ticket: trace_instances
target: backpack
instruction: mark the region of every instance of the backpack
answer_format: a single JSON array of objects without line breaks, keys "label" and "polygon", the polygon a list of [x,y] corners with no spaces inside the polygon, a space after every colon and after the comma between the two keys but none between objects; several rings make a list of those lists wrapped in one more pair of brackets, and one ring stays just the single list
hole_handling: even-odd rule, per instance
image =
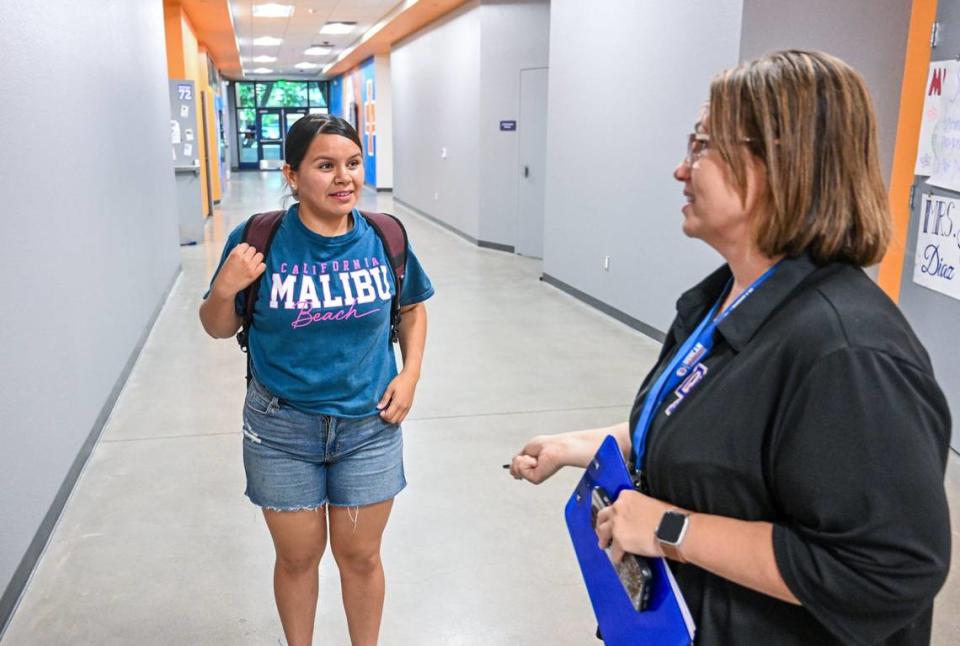
[{"label": "backpack", "polygon": [[[395,291],[391,302],[390,325],[390,338],[393,343],[398,342],[398,331],[401,318],[400,309],[400,298],[405,272],[408,244],[406,230],[398,218],[389,214],[360,211],[361,216],[369,223],[383,244],[395,280]],[[274,237],[286,211],[279,210],[255,214],[249,218],[244,228],[241,241],[250,245],[263,254],[265,262]],[[249,332],[253,322],[253,310],[257,299],[262,276],[245,289],[245,307],[241,328],[236,337],[242,351],[247,354],[247,384],[252,377],[248,348]]]}]

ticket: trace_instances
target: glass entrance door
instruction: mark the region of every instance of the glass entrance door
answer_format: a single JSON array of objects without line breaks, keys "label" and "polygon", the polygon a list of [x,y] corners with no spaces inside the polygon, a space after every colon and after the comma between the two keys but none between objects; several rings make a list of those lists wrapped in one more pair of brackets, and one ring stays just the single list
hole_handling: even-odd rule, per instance
[{"label": "glass entrance door", "polygon": [[295,122],[307,114],[307,108],[297,109],[286,108],[284,111],[284,119],[285,125],[284,134],[286,134]]},{"label": "glass entrance door", "polygon": [[284,138],[294,123],[308,114],[328,112],[328,86],[326,81],[265,80],[261,81],[239,81],[232,84],[236,105],[238,166],[243,169],[281,169],[285,155]]},{"label": "glass entrance door", "polygon": [[284,133],[281,126],[283,119],[282,109],[259,109],[257,117],[259,137],[260,169],[281,169],[283,162],[283,139]]}]

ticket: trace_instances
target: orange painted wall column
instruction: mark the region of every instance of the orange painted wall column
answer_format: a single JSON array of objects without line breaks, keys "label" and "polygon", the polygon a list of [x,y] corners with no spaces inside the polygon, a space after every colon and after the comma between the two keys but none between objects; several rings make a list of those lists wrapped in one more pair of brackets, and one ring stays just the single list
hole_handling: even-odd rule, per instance
[{"label": "orange painted wall column", "polygon": [[914,178],[914,171],[919,142],[925,87],[931,55],[930,40],[932,25],[936,18],[937,0],[914,0],[909,29],[903,76],[899,115],[889,191],[889,196],[893,220],[893,240],[879,267],[878,282],[881,287],[896,303],[899,299],[910,217],[909,194]]},{"label": "orange painted wall column", "polygon": [[[219,87],[209,85],[208,65],[216,68],[215,63],[206,48],[202,46],[199,48],[198,65],[198,72],[200,76],[197,82],[198,91],[204,92],[206,107],[207,138],[203,143],[204,154],[210,150],[209,167],[211,182],[212,199],[217,203],[221,198],[219,159],[219,134],[216,127],[215,98],[219,93]],[[198,132],[198,139],[202,138],[202,122],[201,128]],[[198,111],[200,106],[198,101]]]},{"label": "orange painted wall column", "polygon": [[[207,70],[205,65],[201,67],[199,44],[192,24],[180,5],[179,0],[163,0],[168,68],[169,78],[192,80],[195,84],[197,113],[195,117],[196,124],[194,130],[200,167],[201,208],[204,216],[209,216],[207,189],[207,143],[204,139],[202,118],[199,111],[201,107],[200,93],[205,87],[209,91],[207,83]],[[212,102],[208,92],[208,102]]]}]

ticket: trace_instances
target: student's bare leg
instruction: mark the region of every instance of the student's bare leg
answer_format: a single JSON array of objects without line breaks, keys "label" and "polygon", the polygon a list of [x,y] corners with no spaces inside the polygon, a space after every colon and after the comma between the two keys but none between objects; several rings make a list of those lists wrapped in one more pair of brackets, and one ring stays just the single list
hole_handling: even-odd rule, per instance
[{"label": "student's bare leg", "polygon": [[340,572],[342,594],[351,640],[353,646],[376,646],[382,615],[385,586],[384,573],[380,555],[381,540],[393,503],[392,499],[384,502],[362,507],[329,507],[330,535],[331,548]]},{"label": "student's bare leg", "polygon": [[327,534],[325,507],[314,510],[281,512],[264,509],[264,515],[274,543],[276,554],[274,573],[274,587],[276,602],[284,632],[289,646],[311,646],[318,595],[318,567],[326,546]]}]

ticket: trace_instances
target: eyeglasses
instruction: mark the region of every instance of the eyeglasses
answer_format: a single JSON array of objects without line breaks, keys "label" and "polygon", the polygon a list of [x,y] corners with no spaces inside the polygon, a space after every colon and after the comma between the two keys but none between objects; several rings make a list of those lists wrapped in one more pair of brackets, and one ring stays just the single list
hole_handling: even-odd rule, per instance
[{"label": "eyeglasses", "polygon": [[689,133],[688,138],[686,155],[684,159],[684,165],[691,166],[697,161],[709,150],[709,144],[711,139],[709,135],[704,133]]},{"label": "eyeglasses", "polygon": [[[705,133],[694,132],[689,134],[688,138],[686,155],[684,159],[684,164],[690,167],[707,153],[710,148],[711,136]],[[755,140],[750,137],[740,137],[739,142],[745,144],[751,143]]]}]

